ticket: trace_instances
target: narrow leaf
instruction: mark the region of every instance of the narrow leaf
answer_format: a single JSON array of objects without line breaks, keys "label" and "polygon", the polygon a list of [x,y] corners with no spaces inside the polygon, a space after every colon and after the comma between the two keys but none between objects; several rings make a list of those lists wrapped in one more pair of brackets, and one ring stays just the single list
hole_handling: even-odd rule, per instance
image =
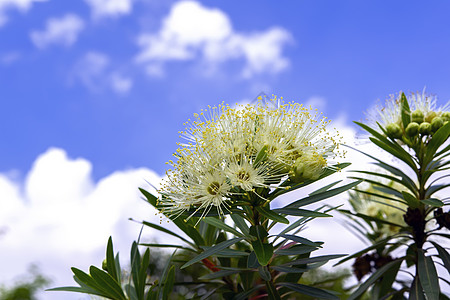
[{"label": "narrow leaf", "polygon": [[326,299],[335,300],[339,300],[339,297],[327,291],[313,287],[304,285],[303,284],[285,282],[277,284],[277,286],[282,286],[299,293],[302,294],[310,296],[315,298]]},{"label": "narrow leaf", "polygon": [[337,195],[354,187],[360,183],[361,181],[359,180],[345,185],[319,194],[315,194],[304,198],[294,202],[284,207],[285,208],[297,208],[305,205],[314,203],[333,196]]},{"label": "narrow leaf", "polygon": [[281,300],[281,298],[275,286],[272,281],[266,281],[266,286],[268,295],[268,299],[271,300]]},{"label": "narrow leaf", "polygon": [[439,257],[442,261],[445,267],[449,273],[450,275],[450,255],[447,251],[447,250],[442,247],[438,244],[434,242],[431,242],[435,247],[439,254]]},{"label": "narrow leaf", "polygon": [[282,235],[277,235],[279,236],[296,242],[307,245],[315,247],[321,247],[320,244],[316,243],[313,242],[308,239],[294,235],[284,234],[280,234]]},{"label": "narrow leaf", "polygon": [[353,300],[358,299],[360,295],[361,295],[386,272],[391,268],[396,267],[402,263],[402,260],[395,260],[380,268],[374,273],[362,284],[359,287],[348,299],[349,300]]},{"label": "narrow leaf", "polygon": [[181,268],[182,269],[183,269],[210,256],[211,256],[220,251],[234,244],[243,239],[243,237],[238,237],[240,238],[235,238],[228,240],[222,242],[214,246],[200,254],[184,264]]},{"label": "narrow leaf", "polygon": [[92,277],[98,284],[102,286],[110,297],[116,300],[126,300],[126,298],[120,285],[116,282],[112,276],[105,272],[99,269],[94,266],[91,266],[89,270]]},{"label": "narrow leaf", "polygon": [[407,203],[409,207],[413,208],[417,208],[421,205],[420,204],[419,200],[416,199],[416,197],[407,192],[403,191],[402,192],[403,198]]},{"label": "narrow leaf", "polygon": [[429,198],[427,199],[422,200],[420,201],[426,204],[434,207],[440,207],[444,206],[444,204],[441,200],[433,198]]},{"label": "narrow leaf", "polygon": [[276,222],[284,223],[285,224],[289,224],[289,220],[275,212],[266,207],[257,206],[256,208],[259,213],[263,216]]},{"label": "narrow leaf", "polygon": [[424,293],[418,276],[416,276],[413,280],[410,289],[409,300],[425,300]]},{"label": "narrow leaf", "polygon": [[327,214],[320,212],[307,210],[303,209],[289,208],[281,208],[279,209],[274,209],[275,212],[287,215],[296,216],[315,217],[332,217],[332,215]]},{"label": "narrow leaf", "polygon": [[420,282],[428,300],[438,300],[440,291],[439,290],[439,281],[436,269],[433,261],[431,257],[425,256],[423,250],[419,249],[417,253],[418,257],[418,270]]},{"label": "narrow leaf", "polygon": [[207,217],[203,219],[204,222],[211,225],[223,230],[231,233],[238,237],[243,237],[243,234],[238,231],[230,226],[224,223],[223,221],[213,217]]}]

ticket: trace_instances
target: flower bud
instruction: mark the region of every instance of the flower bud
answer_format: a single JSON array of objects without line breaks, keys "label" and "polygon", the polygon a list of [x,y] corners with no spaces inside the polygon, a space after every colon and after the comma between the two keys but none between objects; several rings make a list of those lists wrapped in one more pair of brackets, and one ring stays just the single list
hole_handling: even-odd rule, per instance
[{"label": "flower bud", "polygon": [[306,179],[312,180],[316,180],[319,178],[322,173],[323,169],[326,165],[326,161],[322,156],[315,154],[316,155],[311,155],[307,157],[304,165],[303,177]]},{"label": "flower bud", "polygon": [[105,258],[102,262],[102,269],[106,271],[107,271],[107,261]]},{"label": "flower bud", "polygon": [[402,131],[399,125],[395,123],[391,123],[387,125],[386,128],[387,135],[391,138],[396,139],[400,139],[402,136]]},{"label": "flower bud", "polygon": [[323,169],[326,165],[326,161],[321,155],[315,154],[305,154],[297,159],[290,173],[290,178],[295,182],[301,182],[305,180],[317,180],[322,173]]},{"label": "flower bud", "polygon": [[427,122],[424,122],[420,124],[419,129],[419,133],[422,135],[427,135],[431,134],[431,124]]},{"label": "flower bud", "polygon": [[442,118],[440,117],[437,117],[433,118],[433,119],[431,123],[431,128],[434,133],[436,131],[444,125],[444,122]]},{"label": "flower bud", "polygon": [[425,118],[425,121],[429,123],[431,123],[431,122],[433,119],[434,118],[437,116],[436,112],[432,111],[428,112]]},{"label": "flower bud", "polygon": [[409,123],[405,130],[405,132],[408,137],[414,137],[418,134],[419,130],[419,124],[415,122],[410,122],[412,123]]},{"label": "flower bud", "polygon": [[416,110],[411,113],[411,121],[420,124],[424,121],[424,115],[422,111],[420,110]]},{"label": "flower bud", "polygon": [[445,121],[443,122],[450,121],[450,112],[443,112],[441,116],[441,118]]}]

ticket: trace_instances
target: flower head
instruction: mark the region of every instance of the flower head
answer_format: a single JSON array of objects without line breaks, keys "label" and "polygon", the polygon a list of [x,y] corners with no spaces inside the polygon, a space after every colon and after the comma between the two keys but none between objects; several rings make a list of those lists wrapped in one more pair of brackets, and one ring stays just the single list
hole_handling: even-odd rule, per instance
[{"label": "flower head", "polygon": [[[178,215],[188,210],[201,211],[204,216],[213,208],[222,216],[238,200],[253,194],[259,199],[264,199],[264,195],[257,191],[268,190],[276,186],[284,179],[295,177],[295,181],[308,179],[313,180],[317,179],[329,161],[336,156],[339,136],[332,135],[325,129],[329,121],[311,109],[295,103],[284,103],[275,97],[269,100],[261,98],[256,104],[240,105],[235,108],[223,104],[203,111],[199,114],[194,115],[195,119],[186,123],[187,129],[181,133],[186,142],[181,144],[175,155],[178,161],[170,162],[174,169],[167,171],[167,177],[160,192],[163,197],[161,203],[163,212],[169,215]],[[295,170],[303,166],[301,174]]]}]

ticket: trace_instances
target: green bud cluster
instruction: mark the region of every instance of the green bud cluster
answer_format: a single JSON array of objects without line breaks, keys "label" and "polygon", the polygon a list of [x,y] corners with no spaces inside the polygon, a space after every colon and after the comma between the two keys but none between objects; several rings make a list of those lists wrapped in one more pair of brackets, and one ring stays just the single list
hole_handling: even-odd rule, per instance
[{"label": "green bud cluster", "polygon": [[403,124],[393,123],[386,125],[385,129],[387,136],[393,139],[403,139],[403,137],[410,139],[412,139],[418,136],[428,136],[432,135],[443,126],[450,122],[450,112],[437,113],[433,111],[428,112],[426,116],[422,110],[416,110],[410,113],[411,119],[409,124],[403,129]]}]

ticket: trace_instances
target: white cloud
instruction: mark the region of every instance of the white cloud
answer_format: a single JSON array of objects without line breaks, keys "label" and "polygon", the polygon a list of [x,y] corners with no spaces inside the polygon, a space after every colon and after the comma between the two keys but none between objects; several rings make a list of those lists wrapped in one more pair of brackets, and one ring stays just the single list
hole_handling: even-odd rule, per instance
[{"label": "white cloud", "polygon": [[84,22],[79,16],[72,14],[68,14],[60,18],[51,18],[47,20],[45,29],[41,31],[34,30],[30,33],[30,37],[35,46],[42,49],[46,48],[51,45],[54,44],[60,45],[68,47],[75,43],[80,33],[85,27]]},{"label": "white cloud", "polygon": [[130,14],[132,10],[132,0],[84,0],[91,7],[93,18],[109,17],[115,17]]},{"label": "white cloud", "polygon": [[48,0],[0,0],[0,27],[5,24],[8,20],[8,17],[6,16],[6,12],[8,9],[15,8],[21,11],[21,12],[25,12],[29,10],[34,2],[44,2]]},{"label": "white cloud", "polygon": [[119,94],[126,94],[133,87],[133,82],[131,78],[124,75],[111,67],[111,60],[107,55],[99,52],[92,51],[85,54],[76,64],[74,68],[73,76],[92,92],[100,92],[106,89],[109,89]]},{"label": "white cloud", "polygon": [[163,21],[160,30],[155,33],[145,33],[138,36],[138,45],[142,48],[136,58],[137,62],[145,64],[151,76],[155,74],[154,69],[158,70],[157,75],[161,74],[162,64],[169,61],[186,61],[200,58],[208,67],[216,65],[226,61],[241,59],[245,61],[245,65],[242,75],[247,78],[262,73],[277,73],[286,69],[289,65],[289,61],[282,53],[284,45],[292,41],[291,33],[280,27],[274,27],[262,32],[248,33],[243,33],[235,31],[228,16],[220,10],[215,8],[208,8],[195,1],[181,1],[174,4],[169,14]]},{"label": "white cloud", "polygon": [[130,78],[124,76],[116,72],[115,72],[111,74],[110,79],[112,89],[118,93],[126,93],[132,88],[133,82]]},{"label": "white cloud", "polygon": [[[150,170],[144,168],[118,171],[103,178],[98,182],[93,182],[91,176],[92,164],[84,159],[70,159],[63,150],[53,148],[38,157],[24,182],[15,182],[4,175],[0,173],[0,245],[0,282],[5,283],[20,274],[24,274],[31,263],[37,263],[44,274],[50,276],[54,281],[52,286],[66,286],[75,284],[69,267],[75,266],[85,270],[92,264],[99,266],[103,258],[107,239],[112,234],[116,250],[120,252],[126,263],[132,241],[138,238],[140,226],[128,220],[128,217],[158,223],[159,217],[151,206],[143,200],[137,188],[142,187],[152,190],[147,181],[157,186],[160,180],[159,176]],[[68,294],[53,292],[46,292],[41,299],[80,299],[80,294]],[[158,238],[154,232],[144,230],[144,237]]]}]

